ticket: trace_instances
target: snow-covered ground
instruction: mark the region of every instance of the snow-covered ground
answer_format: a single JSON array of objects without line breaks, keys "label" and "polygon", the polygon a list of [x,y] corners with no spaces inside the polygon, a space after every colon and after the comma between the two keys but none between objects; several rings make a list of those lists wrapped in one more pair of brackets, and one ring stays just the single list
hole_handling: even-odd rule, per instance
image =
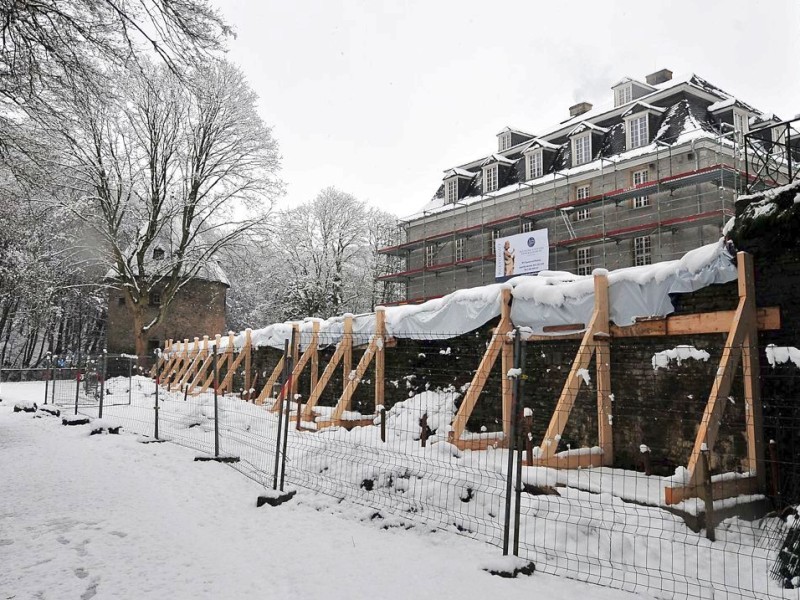
[{"label": "snow-covered ground", "polygon": [[[670,479],[611,469],[564,471],[526,467],[523,477],[528,484],[552,487],[558,495],[521,495],[521,555],[536,561],[538,570],[625,589],[648,590],[660,597],[738,597],[799,597],[796,591],[783,591],[766,576],[776,552],[763,530],[776,526],[774,520],[752,523],[730,518],[718,526],[716,543],[688,529],[681,519],[655,506],[641,506],[635,502],[657,503]],[[446,442],[456,393],[426,391],[387,410],[387,442],[381,442],[378,426],[300,432],[290,427],[286,478],[302,490],[292,512],[318,508],[358,522],[341,527],[363,527],[361,521],[370,522],[368,529],[414,526],[413,531],[439,530],[414,539],[420,544],[452,544],[440,564],[476,553],[482,556],[499,556],[505,488],[506,451],[462,452]],[[184,471],[196,472],[190,454],[166,444],[144,446],[110,436],[85,437],[47,423],[53,421],[21,413],[0,420],[0,427],[30,421],[30,431],[48,431],[51,437],[41,436],[45,456],[59,458],[57,465],[71,475],[82,462],[76,458],[62,461],[63,452],[53,435],[107,450],[109,458],[119,454],[156,460],[168,453],[175,457],[164,478],[164,491],[145,490],[147,497],[172,497],[179,489],[181,501],[189,503],[184,490],[201,490],[206,481],[183,484]],[[274,412],[233,398],[221,398],[219,407],[220,451],[243,457],[237,468],[262,485],[271,483],[277,422]],[[187,398],[160,390],[160,432],[162,437],[204,452],[213,451],[213,395]],[[107,424],[122,424],[125,431],[153,435],[153,381],[139,378],[110,380],[104,419]],[[232,506],[252,505],[260,485],[241,481],[230,467],[205,466],[216,471],[210,478],[237,477],[230,490],[248,489],[249,498],[223,501],[203,497],[212,508],[204,518],[205,528]],[[3,384],[4,412],[16,399],[42,398],[41,384]],[[440,578],[420,578],[414,567],[401,596],[419,595],[418,587],[442,590]],[[319,564],[308,549],[289,554],[314,579]],[[426,412],[433,431],[425,449],[419,444],[419,417]],[[375,569],[351,556],[357,571],[372,579]],[[475,597],[480,589],[496,593],[500,588],[485,588],[462,586],[464,597]],[[308,518],[293,513],[288,517],[296,527]],[[600,597],[609,591],[591,587],[590,597]],[[95,416],[96,408],[81,406],[81,412]],[[490,544],[473,546],[469,536]],[[226,554],[242,555],[242,551],[226,548]],[[106,481],[109,495],[116,484]],[[243,554],[258,552],[248,545]],[[24,461],[11,461],[16,470]],[[216,544],[208,554],[219,554]],[[3,448],[0,461],[8,459]]]},{"label": "snow-covered ground", "polygon": [[254,506],[262,487],[223,464],[192,462],[195,452],[170,444],[141,444],[133,434],[89,436],[89,426],[63,427],[57,417],[12,412],[13,401],[21,398],[6,384],[0,409],[0,471],[3,481],[0,496],[0,599],[207,598],[329,598],[488,598],[632,598],[636,596],[545,574],[509,579],[491,576],[480,569],[497,561],[497,548],[446,532],[421,527],[381,529],[381,524],[366,518],[364,509],[341,504],[303,489],[293,501],[277,508]]}]

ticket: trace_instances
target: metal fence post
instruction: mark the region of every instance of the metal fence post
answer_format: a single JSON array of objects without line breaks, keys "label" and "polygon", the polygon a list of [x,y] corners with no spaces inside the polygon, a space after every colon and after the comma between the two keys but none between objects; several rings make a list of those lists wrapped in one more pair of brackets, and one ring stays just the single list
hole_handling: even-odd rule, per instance
[{"label": "metal fence post", "polygon": [[218,411],[218,355],[215,351],[213,360],[214,376],[214,456],[219,457],[219,434]]},{"label": "metal fence post", "polygon": [[[286,404],[286,408],[284,425],[282,450],[281,457],[281,464],[280,491],[284,490],[285,473],[286,463],[286,456],[288,441],[289,420],[291,407],[291,398]],[[287,357],[288,369],[288,376],[286,386],[286,395],[290,394],[293,387],[292,374],[294,367],[293,361],[294,355],[294,350],[299,340],[296,339],[297,329],[293,328],[292,333],[291,347],[293,350],[292,354]]]},{"label": "metal fence post", "polygon": [[52,381],[53,381],[51,393],[51,404],[55,404],[56,379],[56,376],[57,370],[55,366],[55,362],[52,365]]},{"label": "metal fence post", "polygon": [[103,407],[104,403],[105,389],[107,369],[107,350],[104,348],[102,356],[102,366],[100,388],[100,394],[98,416],[100,419],[103,415]]},{"label": "metal fence post", "polygon": [[[514,456],[516,437],[516,419],[515,415],[518,409],[518,398],[519,376],[515,374],[512,386],[512,404],[510,414],[509,437],[507,443],[508,456],[506,478],[506,494],[505,509],[503,529],[503,555],[508,556],[510,532],[511,508],[514,473]],[[515,350],[517,350],[518,346],[519,332],[519,328],[514,328],[514,338]],[[514,360],[514,369],[519,369],[519,352],[515,351]],[[503,373],[502,376],[507,377],[508,373]],[[505,339],[502,343],[508,343]]]},{"label": "metal fence post", "polygon": [[[132,364],[133,360],[129,355],[128,360],[128,390],[129,400],[128,405],[132,405]],[[156,374],[156,379],[158,382],[158,374]]]},{"label": "metal fence post", "polygon": [[160,378],[157,373],[155,381],[156,385],[155,391],[154,422],[154,436],[157,441],[159,438],[159,398]]},{"label": "metal fence post", "polygon": [[[517,386],[516,394],[513,402],[514,406],[512,417],[515,421],[517,442],[516,486],[515,501],[513,554],[519,557],[521,508],[521,494],[523,486],[522,479],[522,468],[524,444],[522,438],[525,433],[520,426],[522,415],[521,401],[524,396],[523,392],[526,376],[521,372]],[[521,336],[517,330],[515,338],[515,357],[519,356],[518,367],[524,372],[526,364],[526,345],[521,345]]]},{"label": "metal fence post", "polygon": [[75,395],[74,414],[77,415],[78,413],[78,409],[79,397],[81,381],[81,370],[79,364],[76,370],[76,386]]},{"label": "metal fence post", "polygon": [[278,412],[277,431],[276,441],[275,460],[273,478],[273,490],[276,490],[278,486],[278,472],[280,464],[281,438],[283,418],[282,420],[283,395],[286,388],[288,377],[289,345],[289,340],[285,340],[284,353],[283,384],[277,398],[281,410]]},{"label": "metal fence post", "polygon": [[48,401],[49,384],[50,378],[49,380],[49,375],[50,375],[46,369],[45,371],[45,384],[44,401],[44,405],[47,405]]}]

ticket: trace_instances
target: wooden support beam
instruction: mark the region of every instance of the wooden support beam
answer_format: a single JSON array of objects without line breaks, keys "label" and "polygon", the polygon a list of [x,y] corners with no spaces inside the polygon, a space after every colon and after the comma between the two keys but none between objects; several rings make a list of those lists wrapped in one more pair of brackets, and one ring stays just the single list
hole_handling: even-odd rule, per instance
[{"label": "wooden support beam", "polygon": [[[689,478],[689,487],[695,487],[699,484],[697,464],[703,447],[712,453],[736,369],[742,354],[745,341],[749,335],[751,344],[756,341],[757,330],[752,259],[747,253],[741,252],[737,254],[739,304],[735,313],[708,401],[697,433],[695,442],[688,464]],[[750,378],[749,391],[751,398],[758,384],[754,379],[759,374],[750,370],[744,377]],[[757,423],[753,422],[753,452],[755,457],[756,447],[756,438],[763,438],[763,432],[754,430]],[[759,468],[763,471],[763,444],[761,445],[761,463],[751,464],[751,469],[755,470]],[[756,354],[758,349],[748,346],[751,350],[750,361]],[[751,440],[748,431],[748,454]]]},{"label": "wooden support beam", "polygon": [[559,469],[595,468],[604,466],[604,459],[602,453],[585,452],[566,452],[547,457],[534,458],[533,463],[529,465],[526,458],[523,462],[524,466],[545,467]]},{"label": "wooden support beam", "polygon": [[164,378],[168,376],[172,368],[175,361],[175,356],[173,352],[172,353],[173,340],[168,340],[164,350],[165,357],[165,362],[162,368],[161,373],[160,381],[163,385]]},{"label": "wooden support beam", "polygon": [[252,375],[251,371],[252,365],[252,330],[248,327],[245,331],[245,345],[247,348],[247,353],[244,362],[244,383],[247,402],[250,401],[252,393],[251,389],[252,381]]},{"label": "wooden support beam", "polygon": [[[299,364],[300,348],[300,341],[301,332],[299,323],[294,323],[292,326],[294,334],[293,339],[293,345],[290,349],[292,357],[292,363],[294,366],[291,378],[291,389],[289,395],[289,402],[293,401],[298,392],[299,374],[303,369],[296,369]],[[294,376],[296,372],[298,376]]]},{"label": "wooden support beam", "polygon": [[[291,376],[293,384],[292,388],[296,394],[297,387],[296,383],[299,379],[305,367],[308,363],[312,356],[316,355],[319,342],[319,322],[312,322],[312,337],[310,342],[301,356],[295,361]],[[299,325],[297,325],[295,339],[299,344],[300,336]],[[271,410],[276,413],[280,407],[280,403],[275,403]]]},{"label": "wooden support beam", "polygon": [[[748,476],[729,479],[722,479],[712,480],[711,488],[713,501],[745,495],[758,494],[763,490],[759,485],[757,476]],[[669,487],[664,488],[665,494],[665,504],[674,505],[686,499],[702,496],[703,482],[699,480],[697,484],[692,485]]]},{"label": "wooden support beam", "polygon": [[610,340],[606,330],[609,322],[608,280],[606,275],[594,275],[595,309],[597,316],[596,330],[592,332],[595,349],[595,360],[598,430],[598,444],[602,451],[602,465],[607,466],[612,466],[614,461],[613,436],[613,406],[611,401]]},{"label": "wooden support beam", "polygon": [[376,318],[376,334],[377,347],[375,359],[375,376],[374,399],[374,413],[378,414],[378,407],[384,406],[385,376],[385,347],[386,338],[385,307],[377,307],[375,312]]},{"label": "wooden support beam", "polygon": [[190,380],[193,376],[202,360],[200,346],[198,337],[194,337],[193,346],[191,353],[191,357],[178,384],[178,389],[182,389]]},{"label": "wooden support beam", "polygon": [[352,329],[352,324],[353,316],[349,314],[345,316],[345,331],[349,330],[350,334],[344,333],[345,337],[350,337],[349,341],[343,355],[342,364],[342,373],[343,384],[342,394],[346,389],[349,379],[350,374],[352,371],[352,352],[353,348]]},{"label": "wooden support beam", "polygon": [[211,367],[213,360],[213,353],[209,353],[208,342],[208,335],[204,336],[203,349],[204,358],[194,377],[190,383],[187,393],[192,394],[197,386],[202,384],[210,367]]},{"label": "wooden support beam", "polygon": [[[608,333],[614,338],[624,338],[685,335],[723,333],[729,333],[736,310],[730,310],[642,319],[631,325],[625,326],[610,325]],[[758,331],[773,331],[781,329],[781,320],[779,307],[758,308],[756,314],[757,327]],[[583,333],[568,333],[564,335],[534,335],[527,337],[525,341],[533,342],[575,339],[582,339]],[[552,326],[556,328],[561,326]]]},{"label": "wooden support beam", "polygon": [[283,370],[285,357],[281,356],[280,360],[279,360],[255,401],[256,404],[260,405],[264,404],[266,399],[270,397],[271,393]]},{"label": "wooden support beam", "polygon": [[512,328],[511,318],[506,318],[510,313],[511,292],[507,289],[503,289],[501,299],[501,318],[500,322],[493,332],[489,345],[481,360],[452,424],[452,430],[449,435],[451,443],[458,444],[462,443],[461,439],[470,416],[484,387],[498,356],[507,340],[506,335]]},{"label": "wooden support beam", "polygon": [[[214,375],[214,371],[212,368],[211,371],[206,379],[201,386],[200,393],[204,393],[209,388],[213,381]],[[213,353],[219,355],[219,353],[221,338],[221,334],[215,334],[215,341],[213,351]],[[225,356],[224,354],[221,361],[219,356],[218,357],[217,371],[221,368],[221,364],[224,360]],[[213,362],[213,356],[212,359]]]},{"label": "wooden support beam", "polygon": [[[305,405],[303,410],[302,419],[306,421],[313,421],[313,411],[332,376],[334,371],[346,355],[351,355],[353,338],[352,337],[352,315],[345,316],[343,336],[317,384],[311,392],[308,401]],[[345,377],[345,385],[349,379]]]},{"label": "wooden support beam", "polygon": [[[309,394],[316,387],[319,379],[319,344],[315,344],[313,347],[311,357],[310,387]],[[319,322],[317,322],[316,332],[320,331],[319,330]]]},{"label": "wooden support beam", "polygon": [[204,374],[204,369],[210,361],[208,359],[209,355],[208,348],[208,335],[203,335],[203,343],[191,371],[191,375],[186,377],[187,393],[191,393]]},{"label": "wooden support beam", "polygon": [[377,336],[373,336],[365,352],[361,358],[354,373],[351,372],[353,376],[348,378],[345,389],[339,399],[330,419],[331,423],[338,423],[342,418],[344,412],[350,410],[351,406],[352,397],[373,358],[376,353],[378,344],[377,340]]},{"label": "wooden support beam", "polygon": [[173,368],[173,370],[167,381],[167,389],[171,389],[174,385],[181,378],[185,366],[188,366],[189,358],[189,340],[187,337],[183,342],[182,350],[179,351],[179,357]]},{"label": "wooden support beam", "polygon": [[229,367],[225,377],[221,383],[220,388],[223,392],[227,389],[228,393],[232,391],[232,382],[236,371],[244,359],[249,353],[250,338],[246,335],[244,345],[234,360],[233,358],[234,342],[234,337],[233,332],[229,332],[229,339],[228,353],[229,357]]}]

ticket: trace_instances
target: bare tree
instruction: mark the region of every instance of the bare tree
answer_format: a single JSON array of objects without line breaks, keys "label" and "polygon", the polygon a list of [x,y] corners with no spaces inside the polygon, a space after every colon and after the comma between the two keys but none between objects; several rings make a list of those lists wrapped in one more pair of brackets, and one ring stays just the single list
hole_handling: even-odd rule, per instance
[{"label": "bare tree", "polygon": [[[122,292],[134,323],[136,353],[144,356],[148,331],[162,321],[177,292],[191,279],[216,271],[216,253],[235,243],[268,218],[274,198],[282,189],[276,176],[279,166],[277,144],[255,110],[256,97],[237,68],[219,60],[191,74],[187,86],[166,68],[150,69],[127,85],[124,102],[84,95],[74,98],[75,120],[59,129],[66,143],[66,165],[74,175],[72,196],[64,202],[96,234],[102,255],[108,263],[114,283]],[[148,308],[155,292],[162,299],[154,315]]]}]

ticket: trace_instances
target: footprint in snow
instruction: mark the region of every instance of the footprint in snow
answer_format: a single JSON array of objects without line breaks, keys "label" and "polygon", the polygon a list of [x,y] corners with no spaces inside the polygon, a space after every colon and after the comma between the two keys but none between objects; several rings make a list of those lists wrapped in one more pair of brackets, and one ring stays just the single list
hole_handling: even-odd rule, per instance
[{"label": "footprint in snow", "polygon": [[0,546],[3,546],[10,545],[14,544],[14,540],[10,539],[0,539]]},{"label": "footprint in snow", "polygon": [[75,575],[80,579],[83,579],[87,577],[89,573],[83,568],[78,568],[74,570]]},{"label": "footprint in snow", "polygon": [[127,537],[128,534],[118,531],[109,531],[110,534],[120,538],[124,538]]},{"label": "footprint in snow", "polygon": [[97,593],[97,589],[99,584],[98,582],[94,582],[89,585],[84,593],[80,596],[81,600],[89,600],[94,597]]},{"label": "footprint in snow", "polygon": [[62,536],[60,536],[55,540],[59,543],[63,545],[67,545],[71,542],[70,541]]}]

